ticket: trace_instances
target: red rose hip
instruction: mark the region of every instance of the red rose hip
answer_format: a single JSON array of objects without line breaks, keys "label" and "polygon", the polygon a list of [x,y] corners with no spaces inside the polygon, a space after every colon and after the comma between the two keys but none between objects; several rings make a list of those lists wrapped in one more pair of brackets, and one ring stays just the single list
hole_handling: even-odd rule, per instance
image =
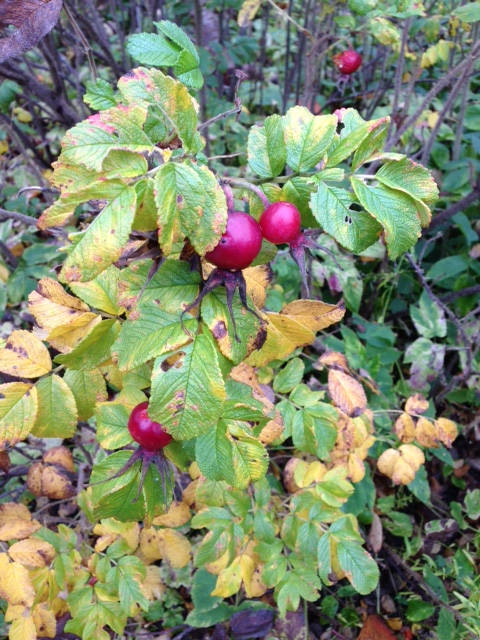
[{"label": "red rose hip", "polygon": [[333,57],[334,64],[336,65],[340,72],[340,73],[348,75],[356,71],[360,66],[362,62],[362,56],[357,52],[353,50],[347,50],[340,53]]},{"label": "red rose hip", "polygon": [[217,246],[210,252],[204,256],[210,262],[221,269],[232,270],[241,270],[249,266],[257,256],[260,250],[262,242],[262,235],[260,227],[256,220],[246,213],[233,211],[228,216],[226,230]]},{"label": "red rose hip", "polygon": [[276,202],[267,207],[262,214],[260,218],[259,223],[264,238],[269,241],[275,244],[288,244],[296,240],[300,234],[301,230],[301,218],[300,213],[296,207],[292,204],[287,202]]},{"label": "red rose hip", "polygon": [[163,428],[161,424],[153,421],[149,418],[147,412],[148,406],[148,402],[143,402],[135,407],[130,415],[128,423],[128,428],[131,435],[134,440],[141,445],[144,450],[151,452],[160,450],[166,446],[172,441],[172,437]]}]

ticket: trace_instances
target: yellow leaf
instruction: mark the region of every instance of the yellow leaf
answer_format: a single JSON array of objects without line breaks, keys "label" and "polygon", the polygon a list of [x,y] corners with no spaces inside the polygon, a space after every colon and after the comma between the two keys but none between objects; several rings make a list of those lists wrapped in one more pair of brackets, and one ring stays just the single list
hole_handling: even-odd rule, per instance
[{"label": "yellow leaf", "polygon": [[120,536],[125,541],[128,547],[132,552],[136,550],[139,544],[140,534],[140,527],[138,522],[122,522],[113,518],[102,519],[99,524],[94,526],[93,533],[109,539],[113,538],[112,542],[109,542],[105,545],[102,544],[103,549],[97,549],[97,544],[94,548],[98,551],[104,549]]},{"label": "yellow leaf", "polygon": [[447,447],[451,447],[458,434],[457,426],[454,421],[444,418],[438,418],[435,422],[435,427],[436,427],[439,440]]},{"label": "yellow leaf", "polygon": [[344,354],[339,352],[331,351],[327,351],[318,359],[317,363],[326,367],[331,367],[339,369],[349,373],[350,371],[347,360]]},{"label": "yellow leaf", "polygon": [[238,25],[241,27],[247,27],[248,25],[254,18],[262,4],[263,0],[245,0],[240,8],[237,18]]},{"label": "yellow leaf", "polygon": [[161,568],[155,565],[150,565],[146,567],[146,573],[145,578],[142,579],[140,583],[140,588],[144,596],[149,600],[161,600],[166,590],[161,578]]},{"label": "yellow leaf", "polygon": [[10,562],[6,553],[0,553],[0,597],[6,600],[9,604],[16,605],[22,605],[26,607],[31,607],[35,596],[35,592],[26,568],[19,564],[14,562]]},{"label": "yellow leaf", "polygon": [[404,444],[398,450],[388,449],[382,453],[377,462],[377,465],[380,472],[390,477],[395,484],[408,484],[414,479],[416,472],[425,461],[424,454],[416,445]]},{"label": "yellow leaf", "polygon": [[242,580],[242,569],[240,563],[240,557],[236,557],[230,566],[223,570],[218,576],[215,588],[210,595],[225,598],[236,594],[240,588]]},{"label": "yellow leaf", "polygon": [[277,419],[273,419],[275,420],[271,420],[264,426],[259,435],[259,441],[263,444],[271,444],[281,436],[283,432],[283,425],[281,421]]},{"label": "yellow leaf", "polygon": [[408,443],[412,442],[415,438],[415,425],[413,420],[411,416],[407,413],[403,413],[398,418],[395,423],[394,430],[398,438],[404,443]]},{"label": "yellow leaf", "polygon": [[9,604],[6,611],[5,616],[5,622],[10,622],[19,617],[23,615],[27,609],[24,605],[13,605]]},{"label": "yellow leaf", "polygon": [[19,106],[18,106],[13,109],[13,113],[16,118],[17,118],[19,122],[24,123],[28,123],[32,121],[33,117],[31,113],[23,108]]},{"label": "yellow leaf", "polygon": [[267,586],[263,582],[261,577],[264,566],[263,564],[258,564],[255,568],[248,582],[244,579],[244,584],[246,593],[248,598],[258,598],[265,594],[267,590]]},{"label": "yellow leaf", "polygon": [[365,468],[364,464],[362,460],[356,453],[349,454],[347,467],[348,469],[348,476],[352,482],[356,483],[361,481],[365,475]]},{"label": "yellow leaf", "polygon": [[42,459],[44,463],[59,465],[65,469],[71,472],[75,472],[75,467],[73,457],[71,451],[67,447],[63,446],[58,446],[47,450],[43,456]]},{"label": "yellow leaf", "polygon": [[71,480],[71,477],[68,471],[59,465],[53,465],[36,462],[30,465],[27,477],[27,486],[36,496],[45,496],[51,499],[64,499],[72,497],[76,492]]},{"label": "yellow leaf", "polygon": [[240,555],[240,569],[242,580],[244,584],[247,597],[249,598],[254,597],[251,592],[251,583],[253,575],[255,568],[255,564],[252,558],[245,554]]},{"label": "yellow leaf", "polygon": [[262,309],[265,303],[267,291],[267,289],[272,279],[272,269],[267,265],[259,265],[261,266],[249,267],[242,272],[246,282],[248,296],[249,294],[257,308]]},{"label": "yellow leaf", "polygon": [[395,465],[391,479],[396,484],[401,484],[405,485],[408,484],[414,480],[416,472],[415,468],[410,465],[407,460],[400,456],[398,460]]},{"label": "yellow leaf", "polygon": [[44,567],[50,564],[54,558],[56,554],[54,547],[49,543],[43,540],[35,538],[28,538],[14,543],[8,550],[9,555],[12,560],[28,568],[39,568]]},{"label": "yellow leaf", "polygon": [[167,513],[156,517],[153,520],[153,524],[166,527],[179,527],[185,524],[189,521],[191,516],[189,507],[186,503],[174,501],[170,506]]},{"label": "yellow leaf", "polygon": [[21,539],[29,537],[33,533],[38,530],[41,526],[36,520],[32,520],[31,514],[25,505],[13,503],[5,503],[0,505],[0,541],[9,541],[15,539]]},{"label": "yellow leaf", "polygon": [[0,351],[0,371],[16,377],[27,378],[35,378],[44,375],[50,371],[52,367],[51,359],[48,351],[44,344],[31,332],[23,330],[14,330],[8,339],[5,348]]},{"label": "yellow leaf", "polygon": [[298,300],[289,304],[279,313],[267,313],[263,316],[267,322],[267,338],[261,349],[253,352],[247,359],[248,364],[255,366],[263,366],[274,360],[283,358],[293,352],[296,348],[313,343],[317,332],[341,320],[345,312],[343,307],[312,300]]},{"label": "yellow leaf", "polygon": [[58,282],[49,278],[45,278],[39,281],[37,289],[29,295],[29,310],[35,318],[38,325],[44,331],[47,341],[56,349],[64,353],[71,351],[76,344],[88,334],[101,320],[101,316],[91,312],[88,306],[77,298],[68,294]]},{"label": "yellow leaf", "polygon": [[422,416],[417,422],[415,430],[415,438],[419,444],[428,448],[435,448],[439,447],[438,437],[437,430],[432,422]]},{"label": "yellow leaf", "polygon": [[7,448],[26,438],[31,431],[34,425],[38,409],[38,401],[37,390],[29,384],[18,382],[14,382],[0,385],[0,450]]},{"label": "yellow leaf", "polygon": [[158,534],[158,530],[152,527],[144,527],[140,533],[140,557],[147,562],[152,562],[163,558],[162,551]]},{"label": "yellow leaf", "polygon": [[230,560],[230,551],[227,549],[218,559],[209,563],[205,564],[205,568],[208,572],[218,576],[228,565]]},{"label": "yellow leaf", "polygon": [[12,623],[9,630],[9,640],[36,640],[37,637],[36,630],[33,618],[29,612],[25,612],[21,617],[15,619]]},{"label": "yellow leaf", "polygon": [[177,531],[170,529],[162,529],[157,532],[157,535],[162,556],[165,559],[170,563],[173,568],[181,568],[186,566],[190,562],[191,548],[189,540],[183,535]]},{"label": "yellow leaf", "polygon": [[47,603],[40,603],[35,606],[33,610],[33,618],[37,634],[39,637],[55,638],[56,634],[56,618],[54,612],[48,607]]},{"label": "yellow leaf", "polygon": [[418,414],[423,414],[428,409],[429,403],[427,399],[421,394],[418,393],[411,396],[406,400],[405,407],[405,412],[415,415]]},{"label": "yellow leaf", "polygon": [[1,140],[0,143],[0,155],[2,155],[8,152],[9,148],[8,142],[5,140]]},{"label": "yellow leaf", "polygon": [[298,487],[303,488],[322,480],[327,471],[327,469],[325,465],[319,461],[315,461],[311,463],[304,462],[302,459],[295,465],[294,474],[294,480]]},{"label": "yellow leaf", "polygon": [[366,409],[367,403],[365,392],[361,384],[351,376],[342,371],[331,368],[328,373],[328,391],[332,399],[333,403],[349,416],[353,417],[358,416]]}]

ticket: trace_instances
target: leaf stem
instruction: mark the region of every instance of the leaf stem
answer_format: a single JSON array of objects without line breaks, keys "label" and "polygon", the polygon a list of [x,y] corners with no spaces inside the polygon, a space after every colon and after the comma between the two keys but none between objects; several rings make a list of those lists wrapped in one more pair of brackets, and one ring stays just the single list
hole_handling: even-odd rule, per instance
[{"label": "leaf stem", "polygon": [[222,178],[222,182],[226,182],[237,186],[244,189],[248,190],[256,194],[259,199],[261,200],[265,207],[269,207],[270,203],[267,197],[263,191],[257,186],[251,183],[246,180],[239,178],[235,178],[226,176]]}]

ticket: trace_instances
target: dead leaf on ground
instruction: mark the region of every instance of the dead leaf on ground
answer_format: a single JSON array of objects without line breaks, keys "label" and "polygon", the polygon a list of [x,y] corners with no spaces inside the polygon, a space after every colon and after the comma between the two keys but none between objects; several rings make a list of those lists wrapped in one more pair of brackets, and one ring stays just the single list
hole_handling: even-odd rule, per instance
[{"label": "dead leaf on ground", "polygon": [[396,640],[396,636],[390,629],[382,618],[375,614],[371,614],[366,619],[357,640]]},{"label": "dead leaf on ground", "polygon": [[368,543],[374,553],[378,553],[381,549],[383,544],[383,529],[381,520],[377,513],[373,512],[372,522],[368,536]]}]

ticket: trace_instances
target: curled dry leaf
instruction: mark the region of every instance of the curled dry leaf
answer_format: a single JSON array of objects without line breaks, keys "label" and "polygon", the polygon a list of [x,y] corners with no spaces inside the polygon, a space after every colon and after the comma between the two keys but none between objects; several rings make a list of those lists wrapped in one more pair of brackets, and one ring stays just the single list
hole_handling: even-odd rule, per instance
[{"label": "curled dry leaf", "polygon": [[390,448],[383,452],[377,461],[377,465],[380,472],[391,478],[395,484],[409,484],[415,477],[416,472],[425,461],[424,455],[421,449],[414,445],[410,444],[403,444],[398,450]]},{"label": "curled dry leaf", "polygon": [[35,462],[30,467],[27,476],[27,486],[32,493],[37,496],[44,496],[53,499],[64,499],[73,497],[76,492],[71,480],[71,474],[63,467],[59,465],[55,465],[45,464],[41,462]]},{"label": "curled dry leaf", "polygon": [[406,400],[405,407],[405,411],[410,414],[423,414],[428,409],[429,403],[427,399],[421,394],[418,393],[411,396]]},{"label": "curled dry leaf", "polygon": [[8,551],[10,558],[14,561],[28,568],[42,568],[49,565],[54,558],[56,553],[54,547],[49,543],[43,540],[35,538],[27,538],[13,544]]},{"label": "curled dry leaf", "polygon": [[427,419],[421,416],[417,422],[415,430],[415,438],[418,443],[425,447],[430,448],[439,448],[439,440],[437,430],[434,424]]},{"label": "curled dry leaf", "polygon": [[70,450],[64,446],[58,446],[47,450],[43,456],[43,462],[50,464],[56,464],[64,467],[67,471],[74,472],[75,468],[72,455]]},{"label": "curled dry leaf", "polygon": [[40,523],[32,518],[31,514],[25,505],[13,503],[5,503],[0,506],[0,541],[10,541],[10,540],[27,538],[41,527]]},{"label": "curled dry leaf", "polygon": [[381,520],[377,513],[374,512],[367,540],[370,547],[374,553],[378,553],[381,549],[383,544],[383,529]]},{"label": "curled dry leaf", "polygon": [[31,332],[23,330],[16,330],[11,333],[6,343],[5,348],[0,350],[0,371],[16,377],[27,378],[34,378],[42,376],[48,373],[52,367],[51,359],[48,351],[44,344],[34,335]]},{"label": "curled dry leaf", "polygon": [[451,420],[444,418],[438,418],[434,423],[437,430],[438,437],[441,442],[447,447],[451,447],[458,434],[458,430],[456,424]]},{"label": "curled dry leaf", "polygon": [[351,376],[341,371],[333,369],[329,369],[328,378],[328,391],[335,405],[341,409],[345,413],[349,416],[354,417],[361,415],[367,407],[367,401],[365,392],[361,384]]},{"label": "curled dry leaf", "polygon": [[11,466],[11,464],[8,452],[4,451],[0,451],[0,470],[5,471],[7,474]]},{"label": "curled dry leaf", "polygon": [[395,423],[394,430],[398,438],[404,443],[409,443],[415,441],[415,424],[411,416],[407,413],[403,413],[398,418]]},{"label": "curled dry leaf", "polygon": [[327,351],[317,360],[318,364],[322,365],[329,368],[335,368],[343,371],[346,373],[350,373],[350,371],[347,360],[344,354],[339,352],[331,351]]},{"label": "curled dry leaf", "polygon": [[11,34],[0,39],[0,63],[10,58],[19,56],[35,46],[44,36],[50,32],[58,20],[62,6],[62,0],[50,0],[46,2],[42,0],[15,0],[15,2],[3,3],[0,14],[0,19],[2,26],[11,25],[18,27]]}]

